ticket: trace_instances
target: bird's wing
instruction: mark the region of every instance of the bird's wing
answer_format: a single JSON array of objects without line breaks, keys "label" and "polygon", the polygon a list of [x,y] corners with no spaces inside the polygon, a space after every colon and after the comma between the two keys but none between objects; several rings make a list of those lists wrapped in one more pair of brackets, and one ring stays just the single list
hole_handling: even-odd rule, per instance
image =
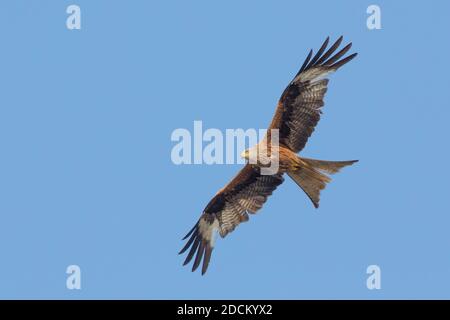
[{"label": "bird's wing", "polygon": [[327,51],[329,36],[316,54],[312,57],[313,51],[311,50],[299,71],[284,91],[280,99],[269,129],[279,129],[279,143],[286,146],[296,153],[302,150],[320,119],[321,108],[324,104],[323,98],[327,90],[328,79],[328,75],[332,73],[355,57],[357,53],[352,54],[344,58],[341,58],[351,49],[351,43],[347,45],[336,53],[343,39],[341,36]]},{"label": "bird's wing", "polygon": [[248,221],[249,218],[248,213],[254,213],[260,209],[272,193],[283,181],[282,174],[268,175],[260,175],[260,169],[247,164],[226,187],[219,191],[207,205],[197,223],[183,239],[184,240],[189,239],[181,251],[180,254],[190,249],[183,265],[188,264],[195,255],[192,271],[197,269],[203,258],[202,271],[202,275],[206,272],[211,256],[214,244],[214,235],[217,230],[222,238],[232,231],[242,222]]}]

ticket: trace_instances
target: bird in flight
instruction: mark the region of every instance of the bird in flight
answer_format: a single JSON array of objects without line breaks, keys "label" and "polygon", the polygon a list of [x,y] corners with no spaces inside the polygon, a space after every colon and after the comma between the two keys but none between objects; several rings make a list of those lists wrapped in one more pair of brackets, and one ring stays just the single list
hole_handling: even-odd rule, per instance
[{"label": "bird in flight", "polygon": [[[311,50],[300,69],[281,95],[275,113],[265,137],[255,146],[244,151],[241,156],[245,158],[247,163],[233,179],[212,198],[205,208],[196,224],[183,239],[188,241],[179,253],[182,254],[189,249],[184,265],[188,264],[195,256],[192,268],[193,272],[202,264],[202,275],[207,271],[214,245],[214,238],[216,231],[223,238],[241,223],[249,220],[249,214],[254,214],[261,208],[268,198],[279,185],[283,183],[285,173],[305,192],[317,209],[319,205],[320,192],[331,180],[329,175],[337,172],[342,168],[358,161],[328,161],[305,158],[297,155],[305,146],[320,119],[321,110],[324,105],[323,99],[326,92],[329,81],[327,77],[354,58],[357,52],[344,57],[351,47],[350,43],[338,51],[343,39],[342,35],[327,51],[329,36],[314,56]],[[263,168],[276,158],[279,164],[276,171],[269,174],[263,174]],[[273,145],[272,132],[277,132],[278,137],[277,146]]]}]

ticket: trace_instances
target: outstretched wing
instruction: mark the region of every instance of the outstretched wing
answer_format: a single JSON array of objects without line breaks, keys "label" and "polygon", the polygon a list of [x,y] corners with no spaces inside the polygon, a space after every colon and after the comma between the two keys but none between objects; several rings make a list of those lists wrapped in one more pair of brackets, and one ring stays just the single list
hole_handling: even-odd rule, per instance
[{"label": "outstretched wing", "polygon": [[303,149],[317,124],[320,120],[321,108],[324,104],[323,98],[327,90],[328,81],[327,76],[335,71],[355,57],[357,53],[352,54],[344,58],[342,58],[351,48],[351,42],[335,54],[343,39],[342,35],[329,49],[325,52],[329,42],[329,36],[325,41],[317,53],[312,57],[313,51],[311,50],[299,71],[284,91],[278,103],[277,109],[269,129],[279,129],[279,142],[293,151],[298,152]]},{"label": "outstretched wing", "polygon": [[255,213],[260,209],[272,193],[284,180],[282,174],[268,175],[261,175],[259,168],[247,164],[228,185],[217,193],[204,209],[203,213],[197,223],[183,239],[183,240],[189,239],[179,254],[181,254],[190,249],[183,265],[188,264],[195,255],[192,271],[197,269],[203,258],[202,270],[202,274],[206,273],[214,245],[214,234],[217,230],[222,238],[232,231],[242,222],[248,221],[249,218],[248,213]]}]

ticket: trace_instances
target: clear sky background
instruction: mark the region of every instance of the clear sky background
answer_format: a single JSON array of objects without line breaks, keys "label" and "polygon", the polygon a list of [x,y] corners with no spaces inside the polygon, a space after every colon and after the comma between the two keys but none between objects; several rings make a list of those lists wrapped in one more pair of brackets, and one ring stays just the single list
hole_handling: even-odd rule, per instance
[{"label": "clear sky background", "polygon": [[[450,228],[449,184],[450,48],[448,40],[450,3],[446,1],[184,1],[4,1],[0,2],[0,298],[290,298],[450,298]],[[318,49],[328,34],[334,39],[342,34],[360,55],[331,78],[323,118],[303,154],[309,157],[334,160],[360,159],[359,163],[337,175],[322,195],[321,206],[317,211],[298,187],[288,179],[272,196],[262,210],[225,239],[218,239],[209,270],[204,277],[181,265],[184,258],[176,254],[184,243],[180,239],[193,225],[212,196],[240,169],[241,165],[174,165],[170,159],[172,130],[182,128],[192,129],[194,120],[202,120],[205,128],[266,128],[280,94],[300,66],[310,48]],[[66,29],[66,7],[74,3],[82,8],[82,30]],[[67,290],[65,269],[73,263],[81,267],[82,290]],[[381,290],[366,289],[366,267],[375,263],[381,267]],[[368,30],[366,8],[374,3],[381,7],[382,30]]]}]

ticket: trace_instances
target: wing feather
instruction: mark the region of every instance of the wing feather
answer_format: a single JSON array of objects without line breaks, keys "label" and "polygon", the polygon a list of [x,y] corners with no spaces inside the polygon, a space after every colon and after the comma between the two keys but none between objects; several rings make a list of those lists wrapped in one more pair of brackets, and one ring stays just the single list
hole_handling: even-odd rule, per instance
[{"label": "wing feather", "polygon": [[310,50],[308,55],[299,71],[298,71],[297,75],[299,74],[307,67],[308,63],[312,56],[313,52],[314,51]]},{"label": "wing feather", "polygon": [[329,41],[329,37],[328,36],[324,42],[321,47],[315,55],[311,61],[308,65],[308,68],[315,64],[321,56],[325,50],[328,45]]},{"label": "wing feather", "polygon": [[327,51],[316,63],[319,65],[321,64],[328,59],[333,52],[339,47],[343,40],[343,36],[340,36],[336,41]]},{"label": "wing feather", "polygon": [[[257,212],[264,204],[272,193],[283,181],[282,174],[268,175],[261,175],[259,169],[247,164],[228,185],[217,193],[205,208],[198,221],[183,239],[188,241],[181,250],[180,254],[189,251],[183,264],[188,264],[195,257],[192,268],[194,272],[202,263],[202,275],[206,272],[209,264],[214,246],[214,236],[217,231],[223,238],[241,223],[249,220],[249,215]],[[279,129],[281,144],[296,152],[302,150],[320,119],[321,109],[324,104],[323,98],[326,93],[328,82],[327,76],[354,58],[356,53],[343,57],[351,49],[351,43],[335,53],[344,39],[341,37],[327,50],[329,39],[328,37],[315,55],[310,51],[299,71],[284,91],[280,99],[269,129]]]},{"label": "wing feather", "polygon": [[284,91],[278,103],[277,109],[271,123],[269,129],[279,129],[280,144],[285,146],[296,152],[302,151],[320,119],[321,109],[324,105],[324,97],[327,91],[328,80],[327,77],[355,57],[357,53],[352,54],[346,57],[343,56],[350,50],[352,44],[350,43],[336,53],[344,38],[341,37],[325,52],[329,42],[328,37],[311,60],[312,50],[309,54],[298,73]]}]

